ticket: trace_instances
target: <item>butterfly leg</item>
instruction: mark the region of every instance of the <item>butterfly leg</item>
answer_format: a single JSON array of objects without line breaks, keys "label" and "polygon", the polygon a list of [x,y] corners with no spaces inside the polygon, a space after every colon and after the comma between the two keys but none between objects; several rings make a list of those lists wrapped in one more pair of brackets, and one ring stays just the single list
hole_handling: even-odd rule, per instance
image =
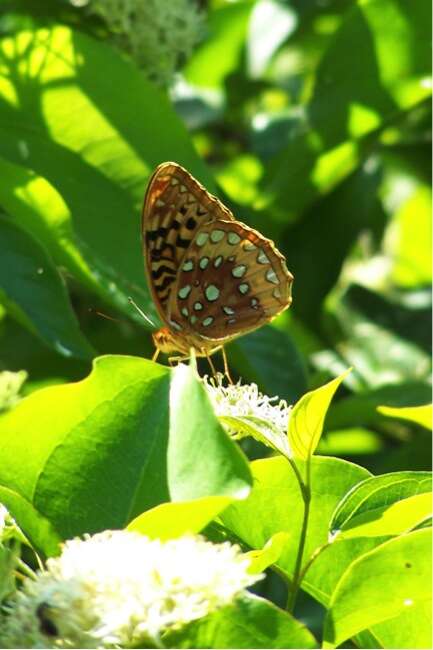
[{"label": "butterfly leg", "polygon": [[190,358],[187,356],[174,356],[172,357],[168,357],[168,362],[170,366],[174,366],[176,364],[180,363],[180,362],[188,360]]},{"label": "butterfly leg", "polygon": [[155,363],[160,353],[160,349],[158,348],[156,348],[151,360]]},{"label": "butterfly leg", "polygon": [[228,380],[230,384],[234,384],[230,374],[228,364],[227,356],[224,348],[222,345],[221,350],[223,359],[224,369],[224,373]]},{"label": "butterfly leg", "polygon": [[217,375],[217,371],[211,359],[209,354],[207,354],[204,350],[204,354],[206,357],[208,362],[214,376],[215,378]]}]

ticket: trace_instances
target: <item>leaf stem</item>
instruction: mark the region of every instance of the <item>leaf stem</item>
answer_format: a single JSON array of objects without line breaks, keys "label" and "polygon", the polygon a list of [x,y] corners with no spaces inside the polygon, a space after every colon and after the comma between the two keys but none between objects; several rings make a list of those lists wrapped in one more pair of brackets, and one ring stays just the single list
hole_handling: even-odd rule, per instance
[{"label": "leaf stem", "polygon": [[[293,613],[299,588],[304,574],[302,570],[302,565],[306,541],[311,501],[311,458],[309,457],[306,462],[306,473],[305,481],[304,483],[297,467],[295,473],[299,483],[302,497],[304,504],[304,511],[297,556],[295,566],[293,580],[288,594],[287,609],[288,613]],[[291,463],[294,469],[294,463]]]}]

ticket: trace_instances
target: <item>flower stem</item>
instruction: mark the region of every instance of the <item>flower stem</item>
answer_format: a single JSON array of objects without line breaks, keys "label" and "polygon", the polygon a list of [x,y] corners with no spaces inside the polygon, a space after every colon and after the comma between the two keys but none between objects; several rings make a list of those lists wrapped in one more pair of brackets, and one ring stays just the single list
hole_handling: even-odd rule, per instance
[{"label": "flower stem", "polygon": [[287,609],[288,613],[293,613],[294,608],[297,596],[304,572],[302,570],[302,565],[305,547],[308,526],[311,498],[311,474],[310,457],[306,462],[306,478],[304,482],[300,476],[299,471],[295,472],[300,486],[301,494],[304,504],[304,511],[297,556],[295,566],[293,578],[288,596]]}]

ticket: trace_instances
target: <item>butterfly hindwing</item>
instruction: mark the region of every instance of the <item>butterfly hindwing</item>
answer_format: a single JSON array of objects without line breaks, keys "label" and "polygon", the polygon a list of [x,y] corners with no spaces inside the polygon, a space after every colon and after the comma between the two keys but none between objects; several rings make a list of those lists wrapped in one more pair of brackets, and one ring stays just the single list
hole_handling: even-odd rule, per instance
[{"label": "butterfly hindwing", "polygon": [[217,199],[208,193],[205,188],[184,169],[176,163],[167,162],[158,166],[150,181],[145,198],[142,217],[142,235],[147,277],[154,301],[162,318],[167,322],[167,305],[173,285],[176,279],[180,263],[197,231],[205,223],[222,218],[227,220],[234,219],[230,211]]},{"label": "butterfly hindwing", "polygon": [[290,291],[293,278],[286,268],[284,258],[276,249],[272,242],[256,231],[237,221],[215,220],[198,228],[182,260],[171,294],[168,309],[169,318],[172,326],[200,339],[222,340],[231,338],[261,326],[289,306],[291,301]]}]

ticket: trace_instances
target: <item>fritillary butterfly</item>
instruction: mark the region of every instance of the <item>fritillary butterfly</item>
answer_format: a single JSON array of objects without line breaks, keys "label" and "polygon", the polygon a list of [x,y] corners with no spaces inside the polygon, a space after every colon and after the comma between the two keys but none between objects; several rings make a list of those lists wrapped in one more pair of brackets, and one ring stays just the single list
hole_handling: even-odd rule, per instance
[{"label": "fritillary butterfly", "polygon": [[158,352],[175,353],[188,357],[192,348],[201,356],[208,356],[232,339],[260,327],[290,306],[293,277],[287,269],[284,258],[272,242],[253,229],[237,221],[229,210],[182,167],[174,162],[166,162],[157,167],[149,183],[144,202],[142,221],[143,248],[147,278],[157,310],[165,326],[152,335]]}]

